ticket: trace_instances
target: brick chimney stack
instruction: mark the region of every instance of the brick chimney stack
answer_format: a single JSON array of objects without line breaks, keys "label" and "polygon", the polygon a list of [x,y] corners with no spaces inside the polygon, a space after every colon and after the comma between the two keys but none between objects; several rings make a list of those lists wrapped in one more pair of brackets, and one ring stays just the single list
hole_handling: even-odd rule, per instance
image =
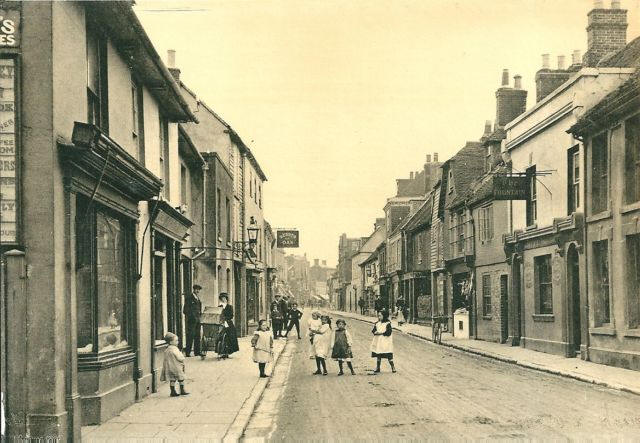
[{"label": "brick chimney stack", "polygon": [[430,154],[426,154],[426,163],[431,163],[431,156]]},{"label": "brick chimney stack", "polygon": [[542,68],[535,74],[536,90],[536,102],[539,102],[551,93],[567,80],[573,73],[575,69],[564,70],[564,56],[558,56],[558,69],[556,70],[550,69],[549,62],[549,54],[542,54]]},{"label": "brick chimney stack", "polygon": [[176,67],[176,51],[170,48],[167,52],[167,67],[169,71],[177,82],[179,82],[181,70],[177,68]]},{"label": "brick chimney stack", "polygon": [[626,33],[628,25],[627,20],[627,10],[621,8],[620,1],[613,0],[611,3],[611,9],[605,9],[602,1],[595,0],[594,7],[588,14],[588,24],[587,28],[588,48],[583,57],[583,65],[590,67],[595,67],[606,56],[623,48],[627,44]]},{"label": "brick chimney stack", "polygon": [[508,86],[509,80],[509,73],[507,69],[504,69],[502,77],[502,86],[496,90],[496,128],[504,128],[504,126],[526,110],[526,103],[527,91],[517,88],[512,88]]}]

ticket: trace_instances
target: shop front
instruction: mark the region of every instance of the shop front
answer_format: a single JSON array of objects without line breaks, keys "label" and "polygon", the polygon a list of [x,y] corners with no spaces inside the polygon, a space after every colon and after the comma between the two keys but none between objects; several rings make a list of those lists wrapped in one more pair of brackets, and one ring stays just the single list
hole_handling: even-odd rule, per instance
[{"label": "shop front", "polygon": [[65,169],[66,212],[68,219],[68,238],[72,276],[71,306],[75,306],[75,315],[71,314],[69,327],[77,362],[68,369],[77,380],[78,392],[81,398],[82,424],[95,424],[107,420],[139,398],[138,381],[141,376],[139,346],[137,303],[139,272],[137,250],[137,235],[139,216],[139,203],[159,193],[163,184],[121,148],[118,144],[92,125],[75,122],[72,143],[57,143]]}]

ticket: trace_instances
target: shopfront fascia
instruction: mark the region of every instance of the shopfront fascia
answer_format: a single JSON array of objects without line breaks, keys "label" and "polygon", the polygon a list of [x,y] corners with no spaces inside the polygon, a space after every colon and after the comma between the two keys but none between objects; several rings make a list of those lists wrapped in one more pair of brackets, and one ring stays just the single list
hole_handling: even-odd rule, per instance
[{"label": "shopfront fascia", "polygon": [[167,345],[163,338],[168,331],[176,334],[179,338],[180,345],[184,344],[185,332],[182,311],[185,293],[191,289],[192,260],[181,254],[182,246],[193,223],[165,200],[152,199],[148,203],[151,219],[151,287],[151,338],[152,350],[151,355],[152,391],[156,393],[159,382],[159,371],[163,363],[163,353]]},{"label": "shopfront fascia", "polygon": [[65,174],[65,199],[67,251],[70,272],[69,279],[69,297],[68,338],[67,375],[72,391],[77,388],[77,392],[68,392],[69,408],[76,409],[73,399],[79,395],[82,413],[81,424],[95,424],[105,421],[135,401],[138,395],[138,381],[142,375],[139,363],[137,299],[137,283],[139,279],[139,263],[137,237],[139,216],[138,203],[158,194],[162,187],[162,182],[127,153],[123,148],[93,125],[75,122],[71,143],[58,139],[58,146]]}]

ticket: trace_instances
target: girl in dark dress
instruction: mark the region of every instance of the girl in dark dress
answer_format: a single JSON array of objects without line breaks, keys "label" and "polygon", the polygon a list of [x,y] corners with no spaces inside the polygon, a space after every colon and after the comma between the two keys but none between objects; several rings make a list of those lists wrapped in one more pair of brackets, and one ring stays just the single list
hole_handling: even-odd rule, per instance
[{"label": "girl in dark dress", "polygon": [[353,359],[352,349],[353,341],[350,334],[346,329],[346,322],[342,319],[338,319],[336,322],[336,329],[333,333],[332,338],[332,353],[331,357],[339,363],[339,376],[343,375],[343,362],[346,362],[348,367],[350,370],[352,375],[356,375],[352,365],[352,357]]},{"label": "girl in dark dress", "polygon": [[227,293],[221,293],[219,297],[220,303],[220,307],[222,307],[221,321],[224,326],[222,333],[220,348],[218,353],[222,359],[228,358],[229,355],[235,352],[239,351],[237,336],[237,334],[233,320],[233,307],[228,304],[229,299]]}]

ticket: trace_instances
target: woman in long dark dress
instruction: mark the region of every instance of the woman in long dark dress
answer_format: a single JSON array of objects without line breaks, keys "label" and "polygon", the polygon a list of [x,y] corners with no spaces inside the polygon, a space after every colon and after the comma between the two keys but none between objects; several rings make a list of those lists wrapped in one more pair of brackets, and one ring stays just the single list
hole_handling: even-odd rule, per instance
[{"label": "woman in long dark dress", "polygon": [[219,354],[221,358],[228,358],[229,355],[235,352],[239,351],[237,336],[237,334],[233,320],[234,314],[232,306],[228,304],[229,299],[227,293],[221,293],[219,297],[220,305],[223,309],[221,315],[221,322],[224,326]]}]

